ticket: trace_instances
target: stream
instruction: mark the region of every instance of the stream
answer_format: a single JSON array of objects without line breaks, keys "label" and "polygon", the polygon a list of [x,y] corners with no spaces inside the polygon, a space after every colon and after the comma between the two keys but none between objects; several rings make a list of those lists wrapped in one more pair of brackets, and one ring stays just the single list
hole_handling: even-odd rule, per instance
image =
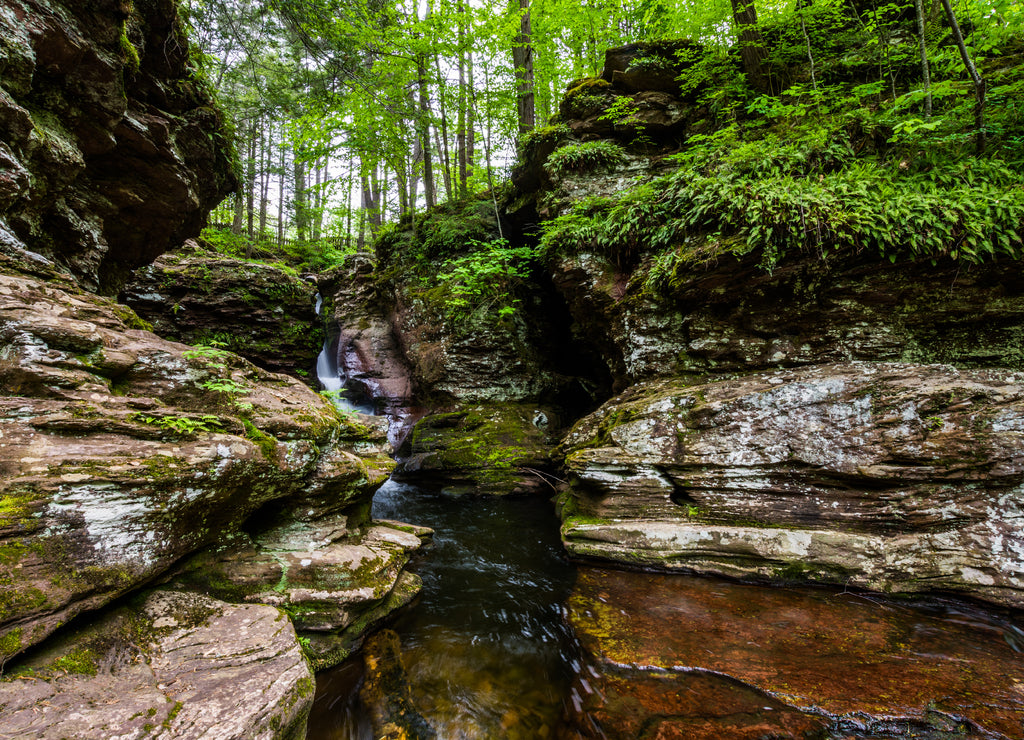
[{"label": "stream", "polygon": [[[612,738],[671,738],[709,740],[760,738],[877,739],[1024,738],[1024,636],[1019,617],[944,598],[901,599],[832,588],[757,586],[719,579],[575,566],[566,560],[552,503],[542,498],[457,496],[414,483],[389,480],[374,496],[372,515],[433,528],[433,544],[409,565],[424,581],[420,597],[389,626],[398,633],[414,703],[443,740],[606,740]],[[308,740],[373,740],[370,720],[357,695],[363,673],[361,655],[317,676],[317,692],[308,727]],[[341,391],[345,381],[337,371],[337,339],[328,339],[317,370],[328,389]],[[370,404],[353,405],[338,393],[333,395],[339,407],[366,412]]]},{"label": "stream", "polygon": [[[450,740],[494,738],[527,739],[554,737],[572,681],[577,652],[562,610],[574,582],[575,570],[565,559],[551,502],[535,498],[485,498],[452,496],[416,485],[389,481],[374,497],[373,515],[377,518],[396,519],[434,528],[434,544],[411,569],[424,579],[420,600],[392,625],[400,637],[409,678],[418,707],[438,731],[438,737]],[[318,693],[309,725],[308,740],[368,740],[373,736],[359,706],[355,690],[362,673],[359,664],[351,662],[318,675]]]}]

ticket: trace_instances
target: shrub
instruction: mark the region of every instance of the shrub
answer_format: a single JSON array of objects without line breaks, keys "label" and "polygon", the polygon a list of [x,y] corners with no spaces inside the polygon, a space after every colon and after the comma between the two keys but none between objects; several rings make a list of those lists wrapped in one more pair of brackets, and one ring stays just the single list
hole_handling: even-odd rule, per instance
[{"label": "shrub", "polygon": [[554,176],[564,176],[570,173],[581,173],[593,171],[599,169],[609,169],[625,162],[625,154],[622,148],[613,142],[606,140],[596,140],[577,144],[569,144],[558,149],[549,156],[545,165],[546,169]]}]

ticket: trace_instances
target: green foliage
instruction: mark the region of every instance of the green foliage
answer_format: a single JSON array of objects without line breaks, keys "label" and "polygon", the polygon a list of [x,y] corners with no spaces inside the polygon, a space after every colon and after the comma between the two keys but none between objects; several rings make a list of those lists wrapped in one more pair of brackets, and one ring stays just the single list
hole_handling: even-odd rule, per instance
[{"label": "green foliage", "polygon": [[201,362],[205,365],[210,368],[222,369],[226,367],[225,363],[233,354],[225,349],[226,343],[217,340],[213,340],[206,344],[197,345],[191,349],[183,352],[182,356],[190,360],[196,360]]},{"label": "green foliage", "polygon": [[244,385],[230,378],[216,378],[207,380],[199,385],[206,390],[234,395],[248,393],[248,388]]},{"label": "green foliage", "polygon": [[466,255],[452,259],[446,262],[436,279],[445,296],[444,303],[445,312],[451,320],[457,321],[473,317],[491,316],[500,319],[512,316],[520,300],[515,294],[516,287],[527,277],[535,255],[534,249],[529,247],[513,247],[504,238],[486,242],[472,242],[473,251]]},{"label": "green foliage", "polygon": [[344,248],[338,239],[303,240],[288,240],[280,244],[273,238],[250,239],[244,234],[235,234],[229,229],[210,226],[204,229],[200,237],[202,244],[212,251],[232,258],[270,265],[294,274],[301,272],[323,272],[341,263],[352,250]]},{"label": "green foliage", "polygon": [[562,177],[572,173],[578,173],[591,172],[600,169],[611,169],[625,161],[625,154],[622,148],[612,141],[602,139],[593,141],[567,145],[558,149],[549,156],[545,165],[546,169],[554,176]]},{"label": "green foliage", "polygon": [[192,436],[200,432],[218,432],[223,431],[220,417],[211,414],[203,415],[199,418],[173,415],[154,416],[140,413],[131,416],[132,420],[158,427],[180,436]]}]

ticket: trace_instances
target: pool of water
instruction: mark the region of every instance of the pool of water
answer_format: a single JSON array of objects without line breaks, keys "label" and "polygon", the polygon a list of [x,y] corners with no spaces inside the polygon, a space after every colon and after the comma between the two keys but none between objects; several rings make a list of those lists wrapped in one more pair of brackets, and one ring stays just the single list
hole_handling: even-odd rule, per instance
[{"label": "pool of water", "polygon": [[[425,487],[390,481],[374,497],[374,516],[428,526],[435,530],[434,545],[412,568],[424,580],[420,601],[392,625],[402,640],[403,656],[415,700],[440,737],[449,740],[491,738],[554,738],[572,678],[577,651],[562,612],[574,582],[575,570],[563,555],[552,505],[544,499],[455,497]],[[318,693],[309,727],[308,740],[367,740],[372,736],[355,695],[361,668],[354,662],[318,675]]]}]

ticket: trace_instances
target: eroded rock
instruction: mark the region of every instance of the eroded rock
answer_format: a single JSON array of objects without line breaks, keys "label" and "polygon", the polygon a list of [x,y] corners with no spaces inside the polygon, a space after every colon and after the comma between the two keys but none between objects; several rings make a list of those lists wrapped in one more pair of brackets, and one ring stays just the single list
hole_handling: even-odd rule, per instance
[{"label": "eroded rock", "polygon": [[1024,606],[1024,580],[1021,495],[1024,470],[1020,453],[1024,416],[1024,375],[1006,370],[956,370],[950,366],[852,363],[752,375],[704,383],[669,380],[634,387],[577,424],[566,438],[566,464],[575,482],[563,502],[563,538],[570,553],[656,567],[771,580],[817,580],[889,591],[956,591],[1014,607]]},{"label": "eroded rock", "polygon": [[153,263],[134,272],[120,299],[152,325],[154,331],[162,337],[189,344],[208,344],[216,342],[267,370],[309,377],[323,342],[323,326],[314,313],[314,287],[296,275],[274,266],[230,258],[204,251],[192,242],[185,247],[162,256]]},{"label": "eroded rock", "polygon": [[305,722],[313,701],[314,679],[287,616],[275,608],[259,605],[230,605],[204,596],[157,590],[72,633],[26,662],[8,667],[0,686],[0,735],[55,740],[71,737],[82,740],[161,738],[219,740],[296,740],[305,737]]},{"label": "eroded rock", "polygon": [[554,449],[561,422],[556,411],[551,408],[529,404],[477,404],[461,406],[457,411],[429,415],[416,423],[400,452],[400,460],[395,472],[397,479],[412,477],[419,481],[432,482],[449,492],[495,494],[552,492],[556,479],[552,473],[554,466]]},{"label": "eroded rock", "polygon": [[1016,628],[972,609],[940,602],[911,605],[853,593],[823,590],[769,589],[712,579],[583,568],[568,604],[568,617],[585,654],[568,703],[570,726],[583,738],[629,737],[686,738],[690,740],[777,738],[1016,738],[1024,728],[1024,676],[1017,651],[1022,635]]},{"label": "eroded rock", "polygon": [[384,435],[336,412],[333,405],[294,379],[266,372],[228,352],[193,349],[129,326],[142,324],[131,310],[90,294],[30,278],[0,275],[0,382],[8,395],[0,398],[0,491],[4,505],[0,512],[0,575],[5,589],[0,608],[0,654],[4,659],[37,642],[78,613],[100,606],[160,574],[182,556],[218,541],[268,502],[295,496],[305,511],[325,513],[347,507],[365,507],[392,465]]},{"label": "eroded rock", "polygon": [[322,517],[314,523],[295,520],[252,535],[239,534],[227,542],[190,559],[179,571],[173,584],[230,601],[271,604],[285,610],[305,642],[307,654],[317,670],[323,670],[345,659],[357,648],[368,630],[416,596],[420,585],[418,577],[403,571],[410,557],[432,533],[429,529],[394,522],[376,521],[364,525],[358,513],[353,516]]},{"label": "eroded rock", "polygon": [[0,181],[0,224],[33,251],[75,277],[85,287],[115,293],[131,268],[147,263],[173,245],[199,233],[209,209],[236,186],[223,121],[190,61],[188,44],[173,0],[99,0],[87,4],[71,0],[10,0],[0,12],[0,72],[0,160],[7,163]]}]

